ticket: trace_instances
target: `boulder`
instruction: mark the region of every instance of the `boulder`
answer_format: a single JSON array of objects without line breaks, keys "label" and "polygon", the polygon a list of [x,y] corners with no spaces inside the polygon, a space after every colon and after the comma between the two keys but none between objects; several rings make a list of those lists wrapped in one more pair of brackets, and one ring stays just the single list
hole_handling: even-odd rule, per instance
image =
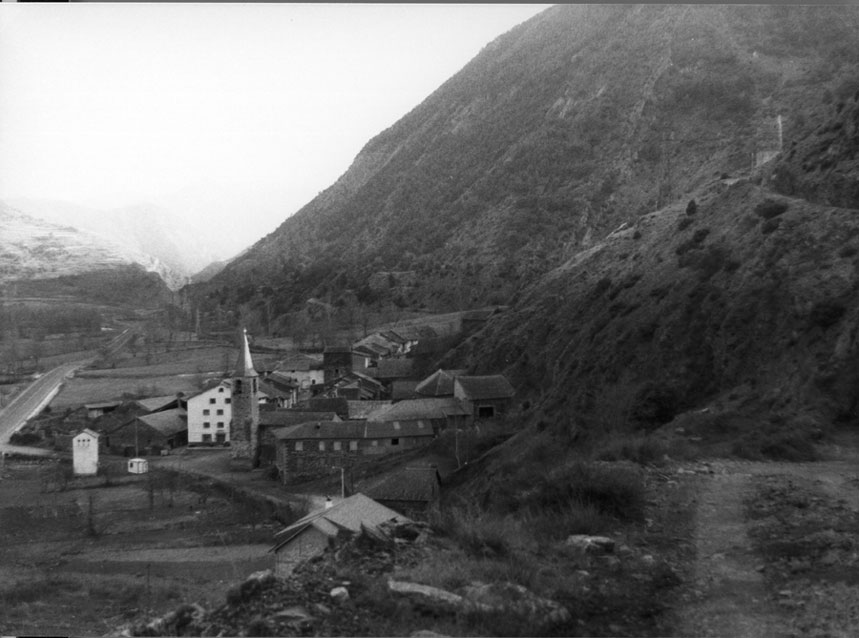
[{"label": "boulder", "polygon": [[566,541],[566,545],[580,550],[584,553],[595,554],[600,554],[613,553],[615,546],[615,541],[608,537],[577,534],[569,536]]},{"label": "boulder", "polygon": [[397,594],[409,596],[423,604],[435,608],[440,608],[448,610],[456,610],[462,607],[464,602],[462,597],[454,593],[438,588],[422,584],[400,581],[388,580],[388,590]]},{"label": "boulder", "polygon": [[349,592],[345,587],[340,586],[333,588],[330,592],[330,596],[334,602],[341,603],[348,601],[350,597]]},{"label": "boulder", "polygon": [[538,596],[523,586],[509,582],[493,583],[489,584],[476,581],[461,589],[466,609],[491,613],[511,613],[527,619],[535,631],[535,635],[540,635],[555,626],[569,622],[572,616],[567,609],[555,601]]}]

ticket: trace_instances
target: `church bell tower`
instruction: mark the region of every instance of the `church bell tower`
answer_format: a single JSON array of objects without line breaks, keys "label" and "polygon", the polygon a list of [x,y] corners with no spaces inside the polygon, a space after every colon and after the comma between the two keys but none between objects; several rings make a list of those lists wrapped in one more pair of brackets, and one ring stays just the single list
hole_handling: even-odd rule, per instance
[{"label": "church bell tower", "polygon": [[259,398],[258,375],[254,368],[249,348],[246,328],[242,329],[239,342],[239,352],[232,380],[231,402],[232,414],[230,425],[230,436],[231,458],[236,464],[252,468],[259,466]]}]

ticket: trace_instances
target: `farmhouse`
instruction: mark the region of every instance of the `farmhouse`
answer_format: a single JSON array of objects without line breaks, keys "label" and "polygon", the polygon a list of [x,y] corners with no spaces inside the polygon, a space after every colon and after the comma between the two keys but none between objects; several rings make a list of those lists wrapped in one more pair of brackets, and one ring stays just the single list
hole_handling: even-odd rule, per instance
[{"label": "farmhouse", "polygon": [[143,399],[139,399],[133,402],[143,413],[151,413],[158,412],[169,409],[182,408],[186,408],[187,402],[181,393],[178,394],[152,397]]},{"label": "farmhouse", "polygon": [[460,401],[453,397],[436,397],[405,400],[383,407],[367,415],[367,422],[398,424],[410,424],[424,423],[429,424],[435,433],[450,427],[463,427],[470,422],[470,410]]},{"label": "farmhouse", "polygon": [[490,375],[486,376],[459,376],[454,379],[454,396],[466,406],[472,416],[477,419],[491,418],[505,414],[509,409],[515,390],[503,375]]},{"label": "farmhouse", "polygon": [[454,396],[454,379],[458,376],[465,376],[466,370],[444,370],[440,369],[416,385],[415,390],[418,394],[429,397],[437,397]]},{"label": "farmhouse", "polygon": [[112,428],[104,431],[104,445],[112,451],[127,456],[135,456],[139,454],[158,454],[163,450],[179,447],[187,444],[187,416],[185,410],[177,408],[144,415],[139,415]]},{"label": "farmhouse", "polygon": [[269,406],[261,406],[260,413],[259,433],[260,451],[260,464],[267,466],[276,463],[276,440],[273,433],[276,429],[296,425],[310,421],[340,421],[340,417],[334,412],[328,412],[291,409],[273,409]]},{"label": "farmhouse", "polygon": [[301,390],[308,390],[310,386],[324,383],[323,363],[317,359],[301,353],[296,353],[278,362],[274,372],[269,375],[268,379],[274,383],[286,381],[291,381],[298,384]]},{"label": "farmhouse", "polygon": [[[233,414],[233,379],[222,380],[217,386],[210,388],[188,398],[187,403],[188,444],[192,446],[218,444],[227,444],[230,440],[230,424]],[[257,393],[257,402],[264,405],[268,400],[268,396],[264,393]]]},{"label": "farmhouse", "polygon": [[276,463],[283,483],[291,483],[301,479],[307,479],[331,474],[332,468],[352,466],[359,458],[407,450],[428,444],[435,436],[432,425],[428,421],[398,422],[342,421],[313,421],[275,430],[271,433],[277,441]]},{"label": "farmhouse", "polygon": [[280,577],[288,577],[298,563],[322,554],[331,540],[342,531],[359,533],[364,529],[373,529],[386,521],[410,522],[410,519],[362,494],[358,493],[343,500],[330,507],[312,512],[275,535],[275,544],[271,550],[275,555],[275,576]]},{"label": "farmhouse", "polygon": [[97,473],[99,461],[99,452],[98,448],[99,440],[99,434],[92,430],[86,428],[72,439],[73,471],[75,475],[94,475]]},{"label": "farmhouse", "polygon": [[358,490],[383,505],[404,513],[414,518],[419,518],[426,515],[426,510],[440,498],[441,480],[435,464],[425,466],[408,466],[398,471],[387,474],[380,478],[370,480],[358,485]]}]

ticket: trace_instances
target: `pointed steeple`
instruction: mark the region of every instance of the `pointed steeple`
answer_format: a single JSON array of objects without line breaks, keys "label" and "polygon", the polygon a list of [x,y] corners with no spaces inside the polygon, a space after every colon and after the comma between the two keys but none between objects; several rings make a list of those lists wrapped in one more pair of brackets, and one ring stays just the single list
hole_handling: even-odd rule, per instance
[{"label": "pointed steeple", "polygon": [[234,377],[257,377],[259,374],[255,371],[250,353],[246,329],[243,328],[239,348],[239,355],[236,363]]}]

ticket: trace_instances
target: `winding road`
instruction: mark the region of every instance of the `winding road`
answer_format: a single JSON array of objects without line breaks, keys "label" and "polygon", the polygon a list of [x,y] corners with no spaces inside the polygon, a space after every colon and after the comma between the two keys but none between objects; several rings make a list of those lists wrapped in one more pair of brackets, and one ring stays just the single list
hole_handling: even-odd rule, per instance
[{"label": "winding road", "polygon": [[[31,418],[44,409],[58,392],[64,380],[73,374],[76,370],[93,362],[97,356],[90,353],[81,353],[87,355],[78,360],[58,366],[43,374],[15,397],[0,413],[0,453],[47,457],[58,456],[55,452],[40,448],[11,445],[9,441],[11,435],[22,427]],[[124,346],[132,335],[131,329],[127,329],[108,344],[109,350],[116,351]]]}]

